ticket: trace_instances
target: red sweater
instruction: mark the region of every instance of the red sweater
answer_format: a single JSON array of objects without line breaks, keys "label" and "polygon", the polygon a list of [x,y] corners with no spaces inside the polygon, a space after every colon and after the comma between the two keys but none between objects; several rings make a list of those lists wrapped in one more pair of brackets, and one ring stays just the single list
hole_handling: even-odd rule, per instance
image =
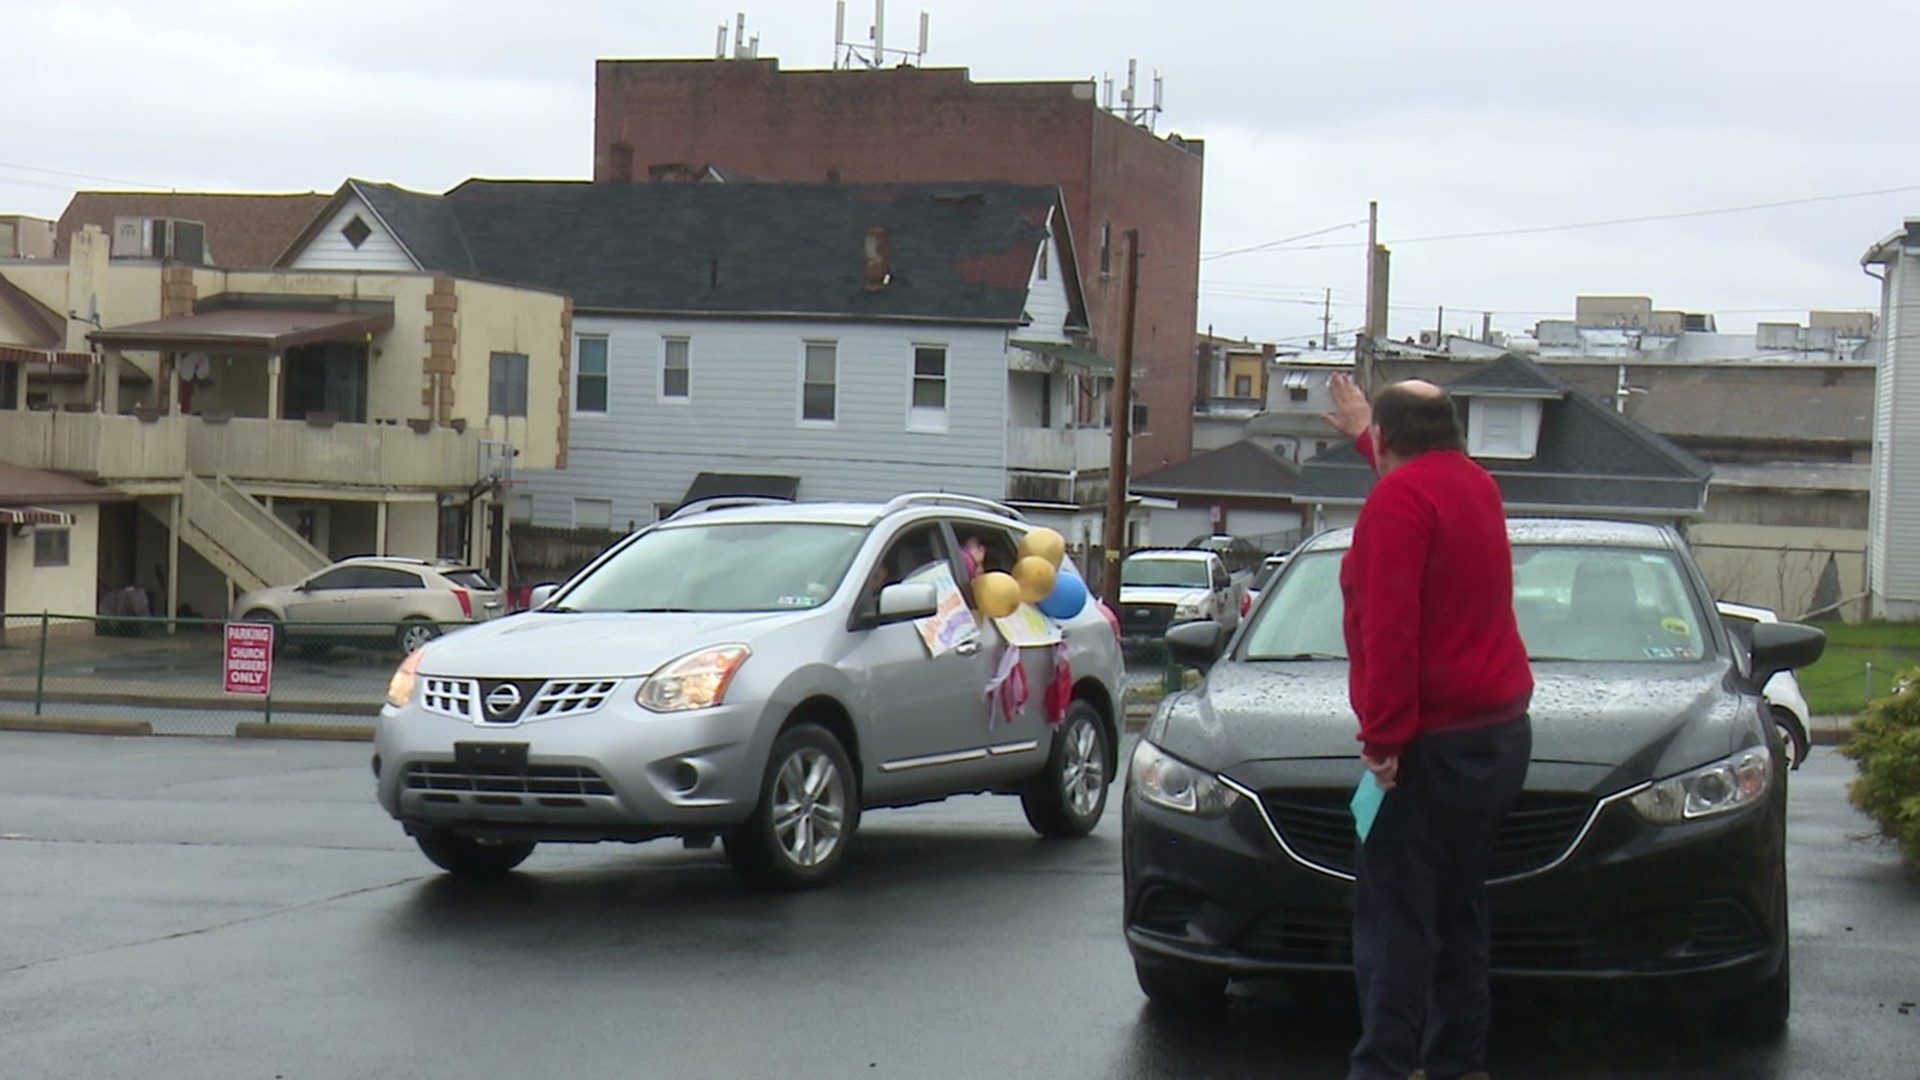
[{"label": "red sweater", "polygon": [[[1364,503],[1340,577],[1345,604],[1344,629],[1350,660],[1350,701],[1361,722],[1360,739],[1370,757],[1395,754],[1421,733],[1471,728],[1512,720],[1526,711],[1534,683],[1514,613],[1512,561],[1501,494],[1491,476],[1463,452],[1435,451],[1421,454],[1380,479]],[[1375,453],[1368,435],[1361,435],[1356,448],[1372,463]]]}]

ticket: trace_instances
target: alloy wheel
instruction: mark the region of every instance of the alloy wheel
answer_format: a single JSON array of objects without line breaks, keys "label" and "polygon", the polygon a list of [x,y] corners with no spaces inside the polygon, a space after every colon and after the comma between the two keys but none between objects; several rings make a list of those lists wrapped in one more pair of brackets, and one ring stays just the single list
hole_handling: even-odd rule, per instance
[{"label": "alloy wheel", "polygon": [[841,841],[847,816],[846,789],[836,764],[827,754],[813,747],[801,747],[786,759],[777,775],[773,792],[772,821],[774,833],[785,856],[797,866],[815,867],[829,859]]},{"label": "alloy wheel", "polygon": [[1100,799],[1105,780],[1105,769],[1098,731],[1091,720],[1081,717],[1066,735],[1068,742],[1062,759],[1060,781],[1067,801],[1076,815],[1084,816],[1092,813]]}]

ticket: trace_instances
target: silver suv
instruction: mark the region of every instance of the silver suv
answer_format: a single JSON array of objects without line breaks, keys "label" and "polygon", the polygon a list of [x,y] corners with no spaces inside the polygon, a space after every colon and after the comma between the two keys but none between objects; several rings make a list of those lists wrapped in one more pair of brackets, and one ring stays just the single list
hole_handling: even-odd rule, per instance
[{"label": "silver suv", "polygon": [[504,612],[504,594],[483,570],[454,563],[430,563],[423,559],[395,556],[358,556],[336,562],[295,583],[246,592],[231,607],[241,621],[273,623],[280,629],[275,641],[323,651],[332,645],[371,640],[389,640],[408,654],[440,635],[444,627],[495,618]]},{"label": "silver suv", "polygon": [[[1010,570],[1029,525],[1004,505],[950,495],[911,494],[880,504],[801,504],[730,498],[694,505],[617,543],[560,589],[537,589],[533,610],[446,636],[410,656],[395,674],[376,732],[377,798],[435,864],[456,875],[487,878],[513,869],[542,841],[639,841],[678,835],[692,848],[720,839],[733,866],[756,883],[789,888],[823,883],[842,866],[863,811],[979,792],[1019,794],[1029,823],[1044,837],[1084,836],[1099,822],[1115,767],[1122,697],[1122,663],[1112,617],[1092,598],[1055,621],[1022,607],[1007,630],[1029,647],[1009,645],[998,622],[974,616],[968,573]],[[1005,693],[1021,681],[1000,663],[1015,648],[1027,695]]]}]

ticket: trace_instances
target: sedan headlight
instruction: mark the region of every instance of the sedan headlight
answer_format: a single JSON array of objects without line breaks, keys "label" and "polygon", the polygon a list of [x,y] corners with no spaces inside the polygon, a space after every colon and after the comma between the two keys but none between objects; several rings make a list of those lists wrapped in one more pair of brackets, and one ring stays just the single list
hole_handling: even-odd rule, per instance
[{"label": "sedan headlight", "polygon": [[424,650],[416,649],[406,657],[391,677],[386,697],[387,703],[396,708],[402,708],[410,703],[415,693],[418,681],[417,671]]},{"label": "sedan headlight", "polygon": [[706,648],[676,659],[645,680],[636,693],[637,704],[655,712],[675,712],[706,708],[721,704],[727,689],[738,670],[752,653],[747,646],[736,644]]},{"label": "sedan headlight", "polygon": [[1658,782],[1631,798],[1632,807],[1645,819],[1656,824],[1671,824],[1715,815],[1750,806],[1764,798],[1773,782],[1774,766],[1770,749],[1755,747],[1743,750],[1725,759]]},{"label": "sedan headlight", "polygon": [[1226,813],[1240,798],[1239,794],[1213,776],[1165,752],[1144,738],[1138,744],[1130,762],[1130,790],[1149,803],[1166,809],[1206,817],[1218,817]]}]

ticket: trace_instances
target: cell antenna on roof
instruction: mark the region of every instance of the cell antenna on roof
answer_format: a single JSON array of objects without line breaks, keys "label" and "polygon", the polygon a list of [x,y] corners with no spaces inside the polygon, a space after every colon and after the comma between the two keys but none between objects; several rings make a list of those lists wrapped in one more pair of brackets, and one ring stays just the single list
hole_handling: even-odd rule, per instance
[{"label": "cell antenna on roof", "polygon": [[[736,21],[732,30],[733,44],[732,59],[754,59],[758,57],[759,34],[748,37],[746,26],[747,15],[743,12],[736,14]],[[723,60],[728,58],[729,25],[723,22],[717,30],[715,60]]]},{"label": "cell antenna on roof", "polygon": [[929,30],[929,15],[924,11],[920,14],[919,37],[917,49],[889,49],[885,44],[885,0],[875,0],[875,16],[868,33],[869,44],[863,49],[861,45],[846,39],[846,0],[836,0],[834,69],[849,70],[857,66],[872,70],[887,66],[889,57],[897,57],[900,66],[920,66],[928,50]]},{"label": "cell antenna on roof", "polygon": [[1152,78],[1152,97],[1150,105],[1141,103],[1137,79],[1137,59],[1129,59],[1126,80],[1120,92],[1120,108],[1115,111],[1113,103],[1113,81],[1109,77],[1105,79],[1104,109],[1114,112],[1130,124],[1144,127],[1151,131],[1155,128],[1158,116],[1163,110],[1164,79],[1156,70]]}]

